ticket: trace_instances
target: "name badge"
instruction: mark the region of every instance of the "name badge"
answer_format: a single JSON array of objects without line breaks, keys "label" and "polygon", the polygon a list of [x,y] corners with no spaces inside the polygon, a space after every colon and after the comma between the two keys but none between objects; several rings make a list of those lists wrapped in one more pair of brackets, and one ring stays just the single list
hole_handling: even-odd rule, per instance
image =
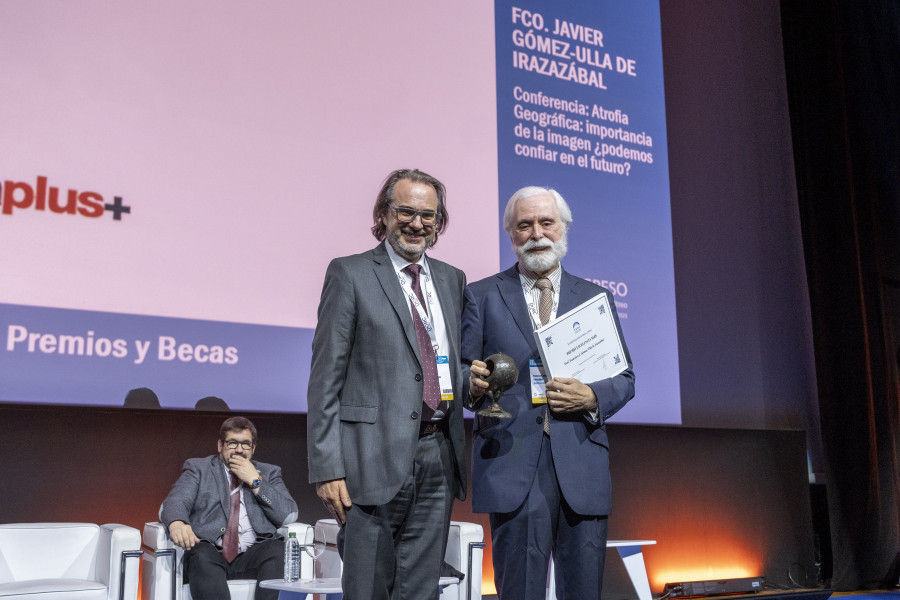
[{"label": "name badge", "polygon": [[436,356],[436,364],[439,381],[439,385],[441,392],[441,401],[452,401],[454,398],[450,368],[448,356],[444,355]]},{"label": "name badge", "polygon": [[531,382],[532,404],[547,404],[546,389],[546,374],[541,359],[529,359],[529,366]]}]

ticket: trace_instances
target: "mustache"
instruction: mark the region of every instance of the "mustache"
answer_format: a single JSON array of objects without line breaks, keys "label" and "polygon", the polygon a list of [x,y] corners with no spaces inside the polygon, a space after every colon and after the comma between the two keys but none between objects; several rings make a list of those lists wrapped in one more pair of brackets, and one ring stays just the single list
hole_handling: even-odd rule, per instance
[{"label": "mustache", "polygon": [[527,252],[531,250],[540,249],[552,248],[554,244],[550,240],[546,238],[542,238],[541,240],[537,240],[529,239],[525,243],[519,247],[522,251]]}]

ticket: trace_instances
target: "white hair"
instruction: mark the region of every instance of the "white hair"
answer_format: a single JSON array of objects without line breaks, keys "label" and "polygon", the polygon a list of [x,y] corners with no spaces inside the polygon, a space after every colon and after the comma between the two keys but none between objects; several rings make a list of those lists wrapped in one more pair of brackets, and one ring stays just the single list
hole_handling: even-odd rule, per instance
[{"label": "white hair", "polygon": [[555,189],[538,186],[527,186],[516,191],[510,198],[506,206],[503,219],[503,225],[505,230],[511,235],[514,225],[512,222],[514,210],[517,203],[520,200],[543,194],[550,194],[556,201],[561,221],[566,232],[573,219],[570,208],[562,196]]}]

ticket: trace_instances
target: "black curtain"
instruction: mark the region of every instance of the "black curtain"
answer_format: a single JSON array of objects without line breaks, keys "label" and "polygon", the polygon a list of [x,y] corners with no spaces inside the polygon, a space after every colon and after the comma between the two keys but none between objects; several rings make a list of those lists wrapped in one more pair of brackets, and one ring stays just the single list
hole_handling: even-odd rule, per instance
[{"label": "black curtain", "polygon": [[900,460],[900,258],[900,2],[885,0],[782,0],[782,24],[796,174],[812,313],[823,444],[827,466],[827,486],[834,562],[832,586],[838,590],[886,587],[897,585],[900,544]]}]

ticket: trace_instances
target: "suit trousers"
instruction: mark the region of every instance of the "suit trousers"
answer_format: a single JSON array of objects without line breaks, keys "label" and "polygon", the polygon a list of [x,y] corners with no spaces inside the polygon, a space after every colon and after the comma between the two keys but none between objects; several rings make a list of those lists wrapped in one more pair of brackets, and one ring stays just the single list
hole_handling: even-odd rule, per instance
[{"label": "suit trousers", "polygon": [[[545,600],[551,553],[555,564],[556,594],[557,600],[599,600],[606,554],[607,530],[608,517],[576,514],[566,503],[561,493],[553,463],[551,439],[544,435],[536,473],[530,490],[523,504],[511,513],[490,513],[493,563],[499,600]],[[585,477],[591,476],[586,467]]]},{"label": "suit trousers", "polygon": [[354,505],[346,512],[346,521],[338,535],[338,548],[344,563],[342,582],[344,600],[437,600],[440,594],[438,585],[446,547],[453,496],[450,487],[453,475],[453,460],[451,444],[442,431],[421,436],[417,444],[413,471],[394,498],[385,505]]},{"label": "suit trousers", "polygon": [[[217,546],[203,539],[191,549],[185,552],[185,570],[193,600],[222,600],[230,597],[226,580],[239,579],[254,579],[258,581],[270,579],[282,579],[284,574],[284,541],[281,537],[257,542],[245,551],[237,555],[232,563],[228,563]],[[277,600],[279,591],[261,588],[257,585],[255,596],[256,600]]]}]

